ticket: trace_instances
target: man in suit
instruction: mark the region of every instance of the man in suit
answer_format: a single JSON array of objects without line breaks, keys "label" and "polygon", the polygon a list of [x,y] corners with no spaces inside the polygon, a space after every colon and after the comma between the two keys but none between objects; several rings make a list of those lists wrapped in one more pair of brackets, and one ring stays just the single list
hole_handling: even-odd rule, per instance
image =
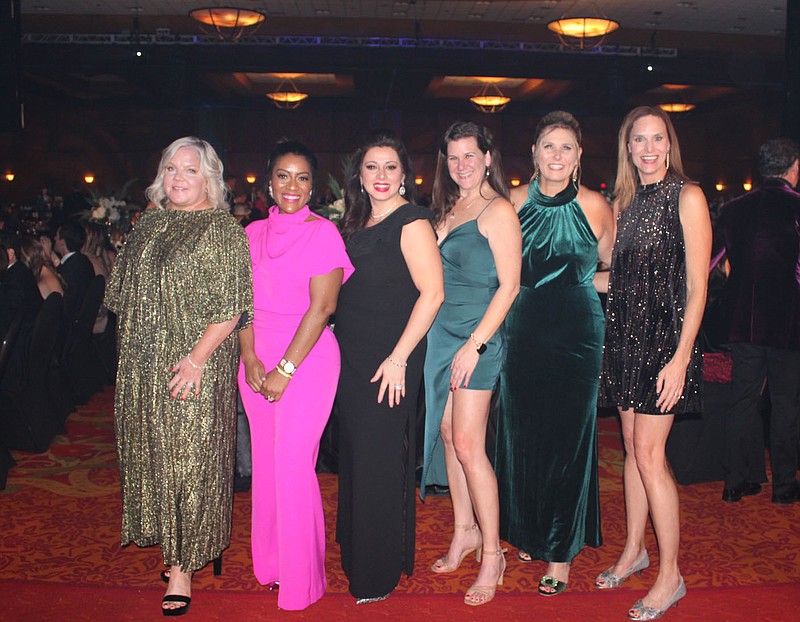
[{"label": "man in suit", "polygon": [[64,297],[64,319],[68,326],[77,317],[84,299],[87,290],[94,276],[94,270],[89,259],[80,252],[85,240],[86,234],[82,225],[74,221],[66,221],[58,228],[54,240],[54,249],[61,259],[61,263],[57,270],[67,285]]},{"label": "man in suit", "polygon": [[719,222],[731,270],[724,292],[724,306],[728,324],[728,338],[733,360],[730,409],[725,424],[724,502],[737,502],[744,496],[760,493],[761,485],[752,479],[752,465],[748,464],[748,450],[751,433],[760,423],[758,416],[759,394],[766,378],[771,402],[770,429],[770,450],[772,470],[772,502],[780,504],[790,504],[800,500],[800,488],[796,479],[800,425],[800,195],[795,191],[800,175],[800,145],[787,137],[766,141],[759,149],[759,170],[764,182],[760,188],[730,202],[723,208]]}]

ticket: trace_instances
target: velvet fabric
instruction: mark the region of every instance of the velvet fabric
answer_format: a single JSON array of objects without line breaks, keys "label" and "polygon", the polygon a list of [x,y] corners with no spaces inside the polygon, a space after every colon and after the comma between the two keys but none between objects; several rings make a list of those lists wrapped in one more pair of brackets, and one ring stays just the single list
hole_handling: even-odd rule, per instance
[{"label": "velvet fabric", "polygon": [[731,270],[724,292],[724,304],[729,342],[747,342],[755,345],[800,350],[800,195],[792,189],[789,183],[779,178],[768,178],[760,188],[728,203],[723,209],[718,226],[724,241]]},{"label": "velvet fabric", "polygon": [[499,489],[501,538],[529,553],[533,558],[551,562],[569,562],[585,545],[599,546],[601,542],[597,460],[596,408],[604,329],[603,311],[592,282],[598,258],[596,239],[571,185],[554,197],[543,195],[534,181],[529,190],[529,198],[518,211],[523,234],[523,258],[521,290],[506,319],[507,357],[501,374],[497,448],[495,463]]}]

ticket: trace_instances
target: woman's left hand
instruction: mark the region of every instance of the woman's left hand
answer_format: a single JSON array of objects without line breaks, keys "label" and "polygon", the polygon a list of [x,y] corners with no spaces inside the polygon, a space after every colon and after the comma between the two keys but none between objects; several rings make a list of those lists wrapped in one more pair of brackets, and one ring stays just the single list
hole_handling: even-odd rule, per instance
[{"label": "woman's left hand", "polygon": [[377,402],[381,404],[385,394],[388,394],[388,404],[390,408],[399,403],[401,398],[405,396],[406,391],[405,378],[406,367],[395,364],[387,357],[381,364],[370,382],[374,383],[380,380]]},{"label": "woman's left hand", "polygon": [[290,379],[285,377],[274,368],[266,374],[266,378],[261,382],[261,394],[270,402],[275,402],[279,401],[288,386]]},{"label": "woman's left hand", "polygon": [[451,371],[450,388],[452,392],[460,388],[468,388],[472,373],[477,365],[479,360],[479,355],[475,346],[470,340],[461,347],[456,353],[450,367]]},{"label": "woman's left hand", "polygon": [[200,391],[201,381],[203,375],[204,369],[200,367],[193,366],[188,360],[188,356],[184,356],[169,370],[174,374],[168,383],[168,389],[173,400],[180,395],[180,399],[184,400],[191,395],[198,396]]},{"label": "woman's left hand", "polygon": [[684,391],[687,365],[682,365],[672,358],[662,369],[657,377],[656,389],[659,395],[656,405],[662,413],[668,412],[678,403]]}]

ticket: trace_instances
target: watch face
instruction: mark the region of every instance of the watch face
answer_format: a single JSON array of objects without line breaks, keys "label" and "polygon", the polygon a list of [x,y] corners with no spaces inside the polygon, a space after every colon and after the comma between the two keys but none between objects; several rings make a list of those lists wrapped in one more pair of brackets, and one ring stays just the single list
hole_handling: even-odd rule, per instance
[{"label": "watch face", "polygon": [[289,361],[285,361],[283,365],[284,370],[288,373],[290,373],[290,374],[294,372],[296,368],[294,364],[293,363]]},{"label": "watch face", "polygon": [[485,343],[484,343],[480,345],[480,346],[477,350],[478,354],[481,355],[486,351],[487,347]]}]

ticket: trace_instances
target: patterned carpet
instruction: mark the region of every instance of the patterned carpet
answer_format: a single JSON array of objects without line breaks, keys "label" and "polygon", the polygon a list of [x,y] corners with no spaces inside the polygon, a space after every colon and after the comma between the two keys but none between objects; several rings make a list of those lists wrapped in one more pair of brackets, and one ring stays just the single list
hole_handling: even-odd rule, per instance
[{"label": "patterned carpet", "polygon": [[[10,473],[6,490],[0,493],[0,602],[17,602],[16,614],[27,619],[146,619],[130,613],[90,615],[51,615],[44,603],[29,602],[43,590],[74,589],[66,603],[74,602],[85,589],[95,606],[115,590],[143,590],[150,613],[162,563],[157,548],[119,547],[119,521],[120,503],[111,418],[113,391],[108,389],[69,417],[67,435],[57,437],[46,454],[13,453],[18,464]],[[767,484],[761,494],[733,505],[720,502],[721,482],[680,487],[682,515],[681,569],[692,597],[726,594],[726,588],[743,588],[738,597],[751,594],[749,608],[741,608],[730,591],[723,601],[732,605],[722,618],[707,610],[697,616],[728,619],[762,610],[763,599],[790,611],[800,605],[800,504],[780,507],[769,502],[771,491]],[[613,594],[599,594],[592,588],[595,575],[612,564],[623,543],[624,515],[621,482],[622,449],[617,419],[611,417],[600,419],[600,465],[604,547],[585,550],[573,563],[568,595],[581,596],[581,606],[592,612],[594,607],[615,602],[617,619],[623,619],[627,605],[643,595],[643,589],[654,579],[654,570],[646,571],[641,580],[634,577]],[[473,557],[467,559],[457,573],[434,576],[427,567],[446,550],[450,534],[450,507],[448,498],[430,497],[425,504],[418,503],[417,556],[414,576],[401,581],[391,605],[376,605],[372,611],[390,619],[414,619],[401,616],[401,603],[431,603],[430,597],[416,600],[412,597],[456,596],[458,601],[474,579],[478,567]],[[209,568],[199,571],[194,583],[196,592],[218,592],[222,600],[240,594],[264,595],[265,591],[252,576],[249,554],[249,493],[235,495],[233,542],[224,557],[223,576],[214,579]],[[328,594],[346,610],[352,609],[345,578],[339,566],[338,547],[333,541],[337,478],[325,473],[320,476],[328,526]],[[530,597],[544,569],[543,563],[520,564],[512,547],[505,582],[491,608],[505,595]],[[272,597],[257,607],[272,615],[277,611]],[[463,619],[490,619],[487,606],[483,615],[472,609]],[[651,560],[658,560],[652,531],[647,537]],[[532,602],[548,601],[547,610],[559,611],[553,601],[570,602],[568,600],[535,598]],[[292,614],[296,620],[330,619],[307,614]],[[576,611],[563,611],[564,619],[574,619]],[[225,619],[229,617],[200,618],[193,607],[193,619]],[[675,615],[674,620],[701,619]]]}]

